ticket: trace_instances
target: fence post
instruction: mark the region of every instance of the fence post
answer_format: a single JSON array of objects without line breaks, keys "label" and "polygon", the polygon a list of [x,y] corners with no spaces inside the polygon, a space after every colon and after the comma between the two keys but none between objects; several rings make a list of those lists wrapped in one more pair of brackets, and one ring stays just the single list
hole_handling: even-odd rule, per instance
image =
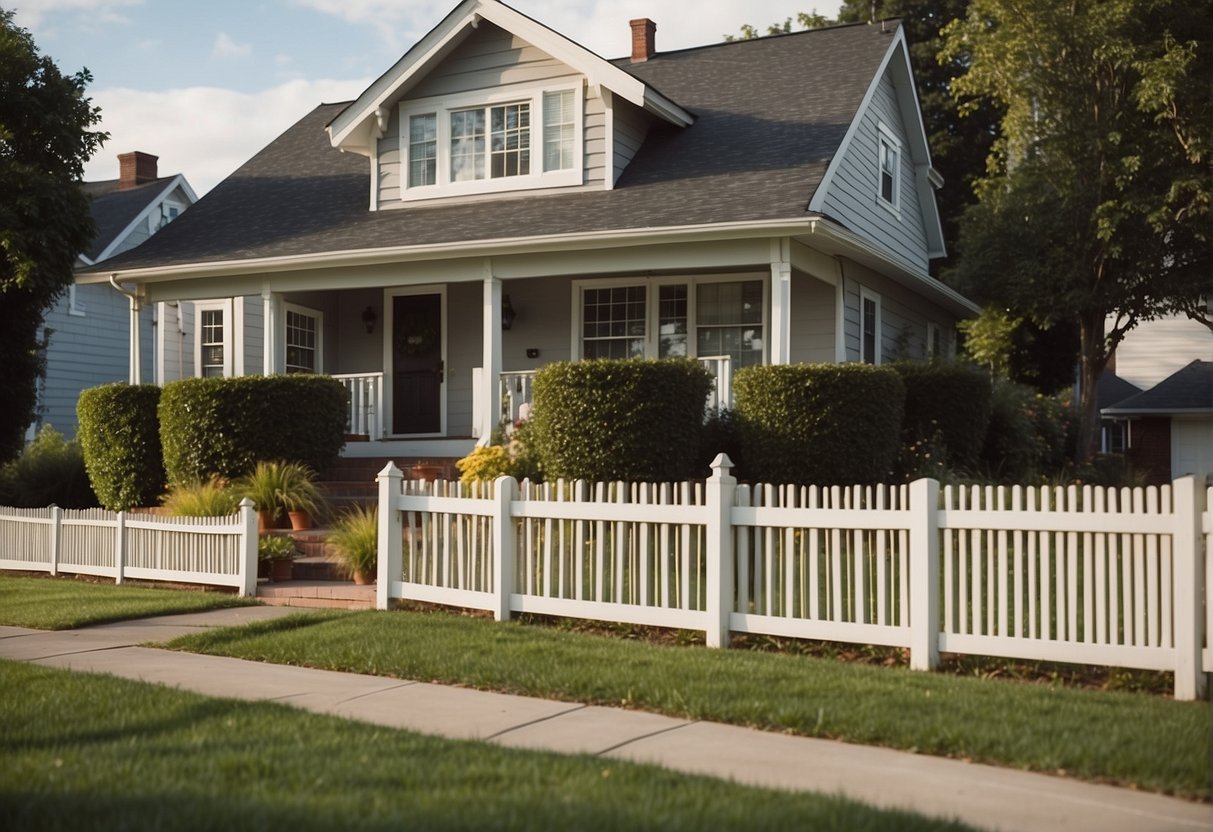
[{"label": "fence post", "polygon": [[706,604],[707,620],[706,643],[708,647],[727,647],[730,639],[730,619],[733,608],[734,537],[730,513],[735,500],[736,480],[730,473],[732,463],[727,454],[719,453],[711,464],[713,473],[706,483],[706,507],[708,511],[705,533],[707,570],[706,581]]},{"label": "fence post", "polygon": [[938,638],[940,613],[939,566],[939,482],[932,479],[919,479],[910,484],[910,528],[909,533],[910,555],[910,584],[911,668],[918,670],[934,670],[939,664]]},{"label": "fence post", "polygon": [[1206,686],[1206,676],[1203,670],[1202,654],[1204,619],[1203,596],[1205,564],[1201,556],[1202,518],[1205,508],[1205,489],[1197,486],[1195,477],[1187,476],[1173,481],[1174,521],[1175,525],[1172,539],[1175,664],[1174,683],[1174,699],[1179,700],[1194,700],[1203,698]]},{"label": "fence post", "polygon": [[403,526],[397,498],[401,495],[403,474],[393,462],[389,461],[377,476],[378,488],[378,517],[376,609],[388,610],[392,585],[403,579]]},{"label": "fence post", "polygon": [[124,584],[124,571],[126,559],[126,546],[127,542],[125,525],[126,511],[119,511],[116,517],[114,563],[115,573],[115,583],[119,585]]},{"label": "fence post", "polygon": [[63,514],[63,510],[56,505],[51,504],[51,529],[49,545],[49,567],[50,575],[58,576],[58,566],[61,549],[61,541]]},{"label": "fence post", "polygon": [[238,591],[241,596],[256,596],[259,551],[258,517],[252,500],[245,496],[239,503],[239,522],[240,526],[239,549],[239,584]]},{"label": "fence post", "polygon": [[494,616],[497,621],[509,620],[511,616],[510,601],[515,582],[515,567],[517,556],[517,548],[512,519],[512,501],[517,498],[518,482],[512,477],[502,475],[494,483],[492,527],[493,567],[493,592],[495,597]]}]

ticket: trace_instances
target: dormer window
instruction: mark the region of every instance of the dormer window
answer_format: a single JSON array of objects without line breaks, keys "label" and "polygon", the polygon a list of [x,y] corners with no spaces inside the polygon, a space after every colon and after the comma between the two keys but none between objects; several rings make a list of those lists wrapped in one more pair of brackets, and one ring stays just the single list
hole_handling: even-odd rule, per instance
[{"label": "dormer window", "polygon": [[900,162],[901,146],[899,141],[884,124],[878,124],[878,202],[895,212],[899,211],[900,171]]},{"label": "dormer window", "polygon": [[401,103],[402,149],[405,159],[406,182],[401,199],[408,200],[519,189],[578,185],[582,183],[580,78],[555,87],[500,90],[477,100],[474,94]]}]

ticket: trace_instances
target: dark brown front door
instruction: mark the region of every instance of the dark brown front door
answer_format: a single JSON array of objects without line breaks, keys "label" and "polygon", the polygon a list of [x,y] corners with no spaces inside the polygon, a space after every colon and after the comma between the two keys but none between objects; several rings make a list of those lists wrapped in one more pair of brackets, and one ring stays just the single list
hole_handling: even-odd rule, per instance
[{"label": "dark brown front door", "polygon": [[434,434],[441,432],[441,395],[444,372],[442,357],[442,302],[439,294],[397,296],[393,298],[393,434]]}]

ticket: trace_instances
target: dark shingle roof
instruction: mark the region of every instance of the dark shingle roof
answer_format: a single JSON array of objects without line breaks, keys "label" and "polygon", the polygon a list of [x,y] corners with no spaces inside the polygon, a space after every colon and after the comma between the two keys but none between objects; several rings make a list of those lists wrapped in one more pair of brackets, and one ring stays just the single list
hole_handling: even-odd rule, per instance
[{"label": "dark shingle roof", "polygon": [[655,127],[612,191],[539,194],[441,204],[412,203],[400,209],[368,210],[369,165],[366,158],[333,150],[323,127],[346,105],[321,105],[280,136],[153,239],[106,264],[105,270],[147,268],[181,264],[572,233],[804,217],[807,205],[844,136],[890,44],[894,28],[854,25],[659,54],[646,63],[615,62],[696,115],[696,122],[688,128]]},{"label": "dark shingle roof", "polygon": [[96,236],[83,256],[94,261],[118,235],[134,220],[174,177],[162,177],[125,190],[118,190],[119,180],[107,180],[83,184],[84,190],[92,196],[91,211],[97,230]]},{"label": "dark shingle roof", "polygon": [[1142,392],[1141,388],[1129,382],[1110,371],[1105,371],[1100,377],[1097,386],[1097,406],[1100,410],[1114,405],[1132,396]]},{"label": "dark shingle roof", "polygon": [[1147,390],[1120,402],[1108,409],[1109,414],[1128,415],[1134,413],[1164,413],[1182,411],[1204,411],[1213,412],[1213,362],[1196,360]]}]

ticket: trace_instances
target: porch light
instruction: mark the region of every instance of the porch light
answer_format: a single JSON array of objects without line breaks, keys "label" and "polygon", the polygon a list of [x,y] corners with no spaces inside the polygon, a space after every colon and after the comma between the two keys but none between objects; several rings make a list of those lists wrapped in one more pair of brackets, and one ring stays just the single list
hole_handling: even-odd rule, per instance
[{"label": "porch light", "polygon": [[368,305],[363,311],[361,315],[361,319],[366,329],[367,334],[372,334],[377,318],[376,312],[372,306]]},{"label": "porch light", "polygon": [[503,330],[510,330],[516,317],[516,313],[512,305],[508,295],[503,295],[501,308],[502,314],[502,326]]}]

